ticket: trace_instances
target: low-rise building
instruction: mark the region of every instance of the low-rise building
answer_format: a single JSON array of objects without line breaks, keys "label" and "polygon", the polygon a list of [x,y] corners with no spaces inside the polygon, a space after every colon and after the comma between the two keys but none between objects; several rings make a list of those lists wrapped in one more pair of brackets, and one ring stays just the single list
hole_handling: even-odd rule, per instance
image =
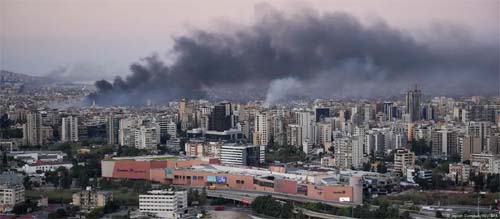
[{"label": "low-rise building", "polygon": [[419,178],[427,181],[428,182],[432,182],[432,170],[427,170],[415,168],[410,168],[408,169],[407,170],[406,177],[406,181],[411,183],[415,183],[417,182],[416,179]]},{"label": "low-rise building", "polygon": [[151,214],[156,217],[173,219],[182,218],[186,214],[187,204],[187,191],[160,190],[153,190],[143,194],[139,195],[139,211],[142,213]]},{"label": "low-rise building", "polygon": [[452,181],[463,182],[461,183],[468,182],[470,177],[471,168],[470,166],[466,164],[459,163],[457,164],[450,164],[449,167],[449,171],[448,178],[452,180]]},{"label": "low-rise building", "polygon": [[411,167],[415,165],[415,154],[412,152],[408,150],[404,149],[398,149],[394,154],[394,171],[398,173],[402,173],[404,177],[405,173],[406,175],[406,170]]},{"label": "low-rise building", "polygon": [[26,174],[30,175],[38,173],[43,173],[51,171],[54,171],[61,167],[65,168],[69,170],[73,167],[73,164],[69,162],[48,162],[38,161],[32,164],[25,164],[22,168],[22,169]]},{"label": "low-rise building", "polygon": [[479,170],[480,173],[493,174],[499,174],[500,172],[500,155],[486,154],[472,154],[471,157],[471,166]]},{"label": "low-rise building", "polygon": [[60,151],[10,151],[7,156],[12,157],[13,159],[22,161],[27,163],[30,164],[36,163],[37,161],[50,162],[62,162],[65,156],[67,156],[66,154]]},{"label": "low-rise building", "polygon": [[23,184],[23,180],[22,176],[16,174],[10,173],[2,173],[0,176],[0,207],[3,211],[11,209],[16,205],[21,203],[25,201],[25,190]]},{"label": "low-rise building", "polygon": [[72,197],[73,202],[71,203],[75,206],[79,206],[81,210],[88,211],[98,207],[104,207],[108,202],[113,200],[113,195],[111,192],[97,191],[91,189],[91,187],[87,187],[87,189],[73,194]]}]

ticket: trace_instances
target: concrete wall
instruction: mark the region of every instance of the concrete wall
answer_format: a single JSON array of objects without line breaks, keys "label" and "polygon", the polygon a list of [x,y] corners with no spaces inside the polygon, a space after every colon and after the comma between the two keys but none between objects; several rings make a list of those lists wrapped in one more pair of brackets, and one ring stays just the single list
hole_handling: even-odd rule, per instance
[{"label": "concrete wall", "polygon": [[286,193],[291,194],[297,194],[297,182],[292,180],[281,179],[277,179],[276,181],[275,179],[275,191],[278,192]]}]

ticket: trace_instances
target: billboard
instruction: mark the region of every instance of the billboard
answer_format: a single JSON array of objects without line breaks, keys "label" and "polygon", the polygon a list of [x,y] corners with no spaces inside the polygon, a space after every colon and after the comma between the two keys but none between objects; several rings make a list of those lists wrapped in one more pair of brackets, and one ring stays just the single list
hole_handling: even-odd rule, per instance
[{"label": "billboard", "polygon": [[341,202],[350,202],[350,197],[340,197],[339,200]]},{"label": "billboard", "polygon": [[226,184],[227,182],[227,178],[224,176],[217,176],[216,178],[216,182],[222,184]]},{"label": "billboard", "polygon": [[207,176],[207,182],[216,182],[216,177],[214,176]]},{"label": "billboard", "polygon": [[172,169],[170,168],[166,168],[165,171],[166,178],[171,179],[173,179],[174,178]]}]

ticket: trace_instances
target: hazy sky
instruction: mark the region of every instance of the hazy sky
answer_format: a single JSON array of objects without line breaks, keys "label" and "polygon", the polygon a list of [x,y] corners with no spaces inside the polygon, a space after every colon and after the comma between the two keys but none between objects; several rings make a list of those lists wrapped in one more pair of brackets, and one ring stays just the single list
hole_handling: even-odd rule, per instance
[{"label": "hazy sky", "polygon": [[[127,75],[130,63],[155,52],[163,54],[172,46],[172,37],[186,32],[194,28],[208,29],[248,23],[254,19],[254,5],[263,1],[245,0],[195,1],[191,0],[173,1],[138,0],[29,0],[0,0],[0,69],[35,75],[44,75],[57,69],[63,69],[68,74],[76,74],[75,78],[79,80],[111,78],[115,75]],[[468,31],[476,37],[485,40],[499,40],[499,20],[500,0],[421,0],[417,1],[383,0],[368,1],[362,0],[277,1],[267,1],[276,8],[285,11],[301,8],[313,8],[319,11],[341,11],[353,14],[365,22],[370,22],[381,18],[391,25],[404,30],[409,30],[418,35],[441,23],[451,24]]]}]

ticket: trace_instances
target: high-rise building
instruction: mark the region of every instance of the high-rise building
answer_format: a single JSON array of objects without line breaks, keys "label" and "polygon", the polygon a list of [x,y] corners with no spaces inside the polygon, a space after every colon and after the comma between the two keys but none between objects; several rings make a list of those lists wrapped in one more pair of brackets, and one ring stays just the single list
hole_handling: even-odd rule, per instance
[{"label": "high-rise building", "polygon": [[364,122],[368,122],[373,119],[374,115],[372,106],[367,104],[363,108],[363,120]]},{"label": "high-rise building", "polygon": [[315,110],[315,112],[316,122],[320,122],[320,121],[324,120],[324,118],[330,117],[330,110],[329,108],[325,108],[317,107]]},{"label": "high-rise building", "polygon": [[461,147],[460,148],[461,153],[460,153],[462,162],[463,161],[472,159],[471,158],[472,153],[473,154],[477,154],[481,153],[481,140],[479,137],[469,136],[465,135],[467,136],[464,136],[459,139]]},{"label": "high-rise building", "polygon": [[472,121],[486,121],[495,122],[496,111],[498,110],[495,105],[473,105],[469,107],[468,112],[468,116],[471,122]]},{"label": "high-rise building", "polygon": [[172,121],[170,121],[170,122],[166,124],[166,132],[170,137],[170,139],[177,139],[177,124]]},{"label": "high-rise building", "polygon": [[423,106],[422,113],[422,119],[427,120],[434,120],[436,119],[434,107],[430,104],[426,104]]},{"label": "high-rise building", "polygon": [[74,116],[68,116],[62,118],[61,135],[61,141],[64,142],[78,142],[79,140],[79,126],[78,117]]},{"label": "high-rise building", "polygon": [[353,146],[350,138],[346,137],[343,137],[339,138],[335,138],[334,142],[335,144],[335,162],[337,167],[343,169],[350,169],[353,165]]},{"label": "high-rise building", "polygon": [[23,125],[23,140],[25,145],[31,145],[29,146],[38,145],[43,145],[42,122],[41,115],[38,113],[30,113],[26,116],[27,122],[27,123]]},{"label": "high-rise building", "polygon": [[431,140],[432,154],[436,156],[450,156],[454,154],[458,154],[459,153],[458,144],[458,135],[456,131],[447,129],[436,129],[438,130],[433,130],[431,134]]},{"label": "high-rise building", "polygon": [[181,126],[181,130],[185,130],[196,127],[196,113],[194,110],[194,106],[193,102],[187,101],[183,98],[179,103],[179,109],[178,116],[179,114],[178,122],[179,120]]},{"label": "high-rise building", "polygon": [[364,162],[364,146],[365,148],[364,141],[364,136],[354,136],[351,141],[352,147],[352,167],[356,168],[357,169],[361,168]]},{"label": "high-rise building", "polygon": [[133,147],[135,144],[135,135],[136,123],[135,119],[131,118],[124,118],[119,121],[119,145],[122,146],[128,146]]},{"label": "high-rise building", "polygon": [[499,154],[500,150],[499,145],[499,137],[495,135],[491,135],[491,136],[486,137],[486,144],[485,149],[488,153],[493,154]]},{"label": "high-rise building", "polygon": [[286,133],[287,140],[287,144],[290,145],[298,147],[301,146],[302,142],[301,143],[302,135],[302,131],[301,127],[296,124],[289,124],[287,127],[287,135]]},{"label": "high-rise building", "polygon": [[257,145],[268,145],[270,136],[271,136],[270,129],[270,118],[269,118],[267,113],[265,112],[258,112],[255,117],[254,128],[253,143]]},{"label": "high-rise building", "polygon": [[494,124],[488,121],[484,121],[478,122],[472,121],[467,123],[466,128],[466,134],[470,136],[477,137],[480,139],[481,150],[486,150],[486,141],[487,137],[491,135],[491,127]]},{"label": "high-rise building", "polygon": [[281,146],[286,144],[286,133],[285,126],[286,122],[283,116],[278,114],[273,116],[269,119],[270,123],[269,128],[270,126],[270,136],[272,136],[274,145],[275,144]]},{"label": "high-rise building", "polygon": [[375,154],[383,155],[385,153],[386,147],[386,136],[381,132],[377,132],[373,134],[374,140],[374,150]]},{"label": "high-rise building", "polygon": [[411,122],[420,121],[421,119],[421,104],[422,92],[416,85],[413,90],[409,90],[406,94],[406,112],[408,115]]},{"label": "high-rise building", "polygon": [[300,144],[303,144],[305,142],[315,142],[314,127],[315,119],[309,111],[301,111],[296,113],[296,120],[298,125],[301,129],[301,135],[299,141]]},{"label": "high-rise building", "polygon": [[265,162],[265,146],[259,145],[246,145],[230,144],[226,144],[221,146],[220,153],[220,158],[221,164],[230,165],[256,166],[260,164]]},{"label": "high-rise building", "polygon": [[119,144],[119,138],[120,122],[120,118],[119,118],[112,116],[108,116],[107,121],[107,126],[108,144],[115,145]]},{"label": "high-rise building", "polygon": [[158,124],[150,124],[147,126],[141,126],[137,129],[135,131],[135,147],[141,149],[155,149],[158,147],[156,146],[160,144],[160,129]]},{"label": "high-rise building", "polygon": [[383,111],[385,120],[387,121],[391,121],[393,118],[394,117],[393,112],[393,103],[391,102],[384,102],[383,107]]},{"label": "high-rise building", "polygon": [[332,145],[332,132],[331,125],[330,123],[322,122],[321,123],[317,123],[318,131],[318,144],[323,146],[325,151],[329,151],[328,150]]},{"label": "high-rise building", "polygon": [[233,111],[231,103],[227,102],[223,102],[218,105],[214,106],[214,108],[211,113],[209,117],[209,130],[212,131],[223,131],[228,130],[232,128],[236,125],[236,119],[233,113]]}]

